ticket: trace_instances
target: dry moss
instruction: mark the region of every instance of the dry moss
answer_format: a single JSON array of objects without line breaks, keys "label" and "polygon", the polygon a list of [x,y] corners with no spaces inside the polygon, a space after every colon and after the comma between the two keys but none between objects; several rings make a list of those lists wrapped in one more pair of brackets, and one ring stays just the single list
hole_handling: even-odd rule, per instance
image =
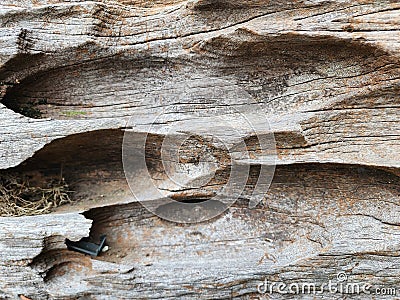
[{"label": "dry moss", "polygon": [[70,193],[68,186],[64,180],[52,180],[44,186],[31,185],[28,176],[4,175],[0,175],[0,216],[12,216],[33,215],[49,213],[51,209],[59,206],[63,204],[71,202]]}]

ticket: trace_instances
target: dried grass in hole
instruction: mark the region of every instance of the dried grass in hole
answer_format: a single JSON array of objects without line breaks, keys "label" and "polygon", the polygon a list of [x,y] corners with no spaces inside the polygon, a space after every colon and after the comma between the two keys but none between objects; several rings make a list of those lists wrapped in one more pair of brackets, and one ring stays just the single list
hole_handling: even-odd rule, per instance
[{"label": "dried grass in hole", "polygon": [[47,182],[46,185],[42,186],[31,185],[28,176],[20,176],[9,174],[5,175],[0,175],[0,216],[12,216],[35,215],[49,213],[51,209],[67,203],[71,203],[70,194],[73,192],[69,190],[67,183],[63,180],[52,180]]}]

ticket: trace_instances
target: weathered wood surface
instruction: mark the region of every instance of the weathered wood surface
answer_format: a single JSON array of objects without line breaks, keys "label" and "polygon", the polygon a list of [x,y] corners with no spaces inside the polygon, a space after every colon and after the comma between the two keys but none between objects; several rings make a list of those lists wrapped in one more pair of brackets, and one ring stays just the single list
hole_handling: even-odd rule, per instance
[{"label": "weathered wood surface", "polygon": [[[49,215],[15,218],[0,218],[0,298],[15,299],[19,293],[33,299],[93,299],[176,298],[210,299],[215,298],[258,298],[257,285],[265,279],[277,282],[313,282],[320,286],[344,271],[351,281],[367,282],[375,287],[395,287],[400,296],[400,241],[399,237],[400,165],[400,4],[396,1],[191,1],[82,1],[72,2],[3,0],[0,5],[0,167],[2,173],[35,174],[42,180],[52,176],[63,176],[75,191],[72,204],[61,207]],[[162,220],[146,211],[132,195],[126,182],[121,161],[124,129],[139,135],[152,133],[148,154],[150,172],[166,195],[182,200],[207,198],[227,181],[225,147],[210,148],[200,139],[211,132],[233,139],[229,130],[220,129],[216,117],[233,111],[266,116],[275,137],[277,160],[274,180],[268,192],[260,194],[262,201],[255,209],[248,208],[248,200],[257,180],[258,168],[268,164],[268,149],[259,149],[252,139],[255,134],[263,134],[263,124],[255,121],[252,133],[239,121],[251,159],[237,159],[250,167],[251,176],[242,195],[238,190],[225,197],[241,198],[221,216],[200,224],[179,225]],[[175,136],[180,131],[196,134],[183,150],[189,169],[199,179],[212,168],[195,168],[189,157],[194,153],[212,153],[210,163],[221,169],[216,179],[205,188],[185,190],[170,184],[159,170],[159,146],[165,136]],[[95,259],[65,249],[64,238],[78,239],[89,234],[94,237],[107,233],[110,250]],[[343,294],[326,292],[321,295],[270,295],[271,298],[342,299]],[[345,297],[364,300],[373,296],[352,294]],[[232,139],[235,156],[241,154]],[[153,200],[144,192],[140,200]],[[162,114],[156,125],[148,127]]]}]

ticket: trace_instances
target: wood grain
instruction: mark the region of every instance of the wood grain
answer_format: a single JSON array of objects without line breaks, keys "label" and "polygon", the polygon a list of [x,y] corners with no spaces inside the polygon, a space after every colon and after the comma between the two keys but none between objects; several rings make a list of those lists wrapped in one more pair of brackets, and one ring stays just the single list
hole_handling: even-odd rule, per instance
[{"label": "wood grain", "polygon": [[[64,177],[74,191],[73,203],[62,206],[47,215],[0,218],[0,298],[59,299],[142,299],[171,298],[194,299],[258,299],[257,285],[265,280],[288,283],[312,282],[320,286],[344,271],[352,282],[367,282],[375,289],[381,287],[399,287],[400,122],[400,4],[396,1],[243,1],[175,0],[139,1],[114,0],[65,2],[56,0],[15,1],[3,0],[0,7],[0,174],[29,175],[41,185],[52,178]],[[148,171],[164,194],[180,201],[194,202],[210,198],[228,181],[232,160],[250,168],[250,174],[243,192],[234,190],[223,198],[238,200],[224,214],[205,222],[184,225],[166,221],[150,213],[137,202],[158,200],[144,188],[139,198],[133,196],[126,181],[122,160],[122,146],[126,132],[132,134],[129,146],[140,154],[145,150]],[[170,163],[185,163],[195,182],[217,170],[210,183],[200,188],[179,188],[166,179],[160,150],[164,139],[178,140],[183,131],[191,137],[180,151],[180,157],[172,157]],[[262,148],[256,138],[267,136],[264,124],[256,115],[267,120],[276,145],[276,168],[271,187],[257,195],[261,201],[254,210],[248,207],[262,167],[269,165],[271,149]],[[96,258],[66,250],[65,238],[76,240],[88,236],[95,239],[105,232],[110,250]],[[275,299],[373,299],[374,295],[330,293],[326,291],[318,295],[263,295]],[[231,117],[233,110],[251,118],[252,130],[239,118],[234,123],[250,157],[245,157],[231,130],[219,117]],[[210,145],[211,132],[228,142]],[[200,156],[207,157],[207,163],[199,164]],[[148,134],[150,138],[144,144],[141,139]],[[392,294],[378,299],[395,299]]]}]

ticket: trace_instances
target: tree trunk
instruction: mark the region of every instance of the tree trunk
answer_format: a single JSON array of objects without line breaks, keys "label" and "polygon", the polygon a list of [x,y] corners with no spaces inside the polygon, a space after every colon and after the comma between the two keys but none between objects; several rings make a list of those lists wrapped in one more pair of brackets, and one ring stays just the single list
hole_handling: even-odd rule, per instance
[{"label": "tree trunk", "polygon": [[[0,196],[2,201],[0,223],[0,299],[137,299],[149,298],[232,299],[284,299],[366,299],[373,294],[384,299],[394,299],[392,288],[400,295],[400,110],[400,4],[396,1],[247,1],[169,0],[143,1],[113,0],[66,2],[55,0],[25,1],[3,0],[0,7]],[[107,234],[108,251],[93,257],[67,249],[65,238],[76,241],[85,237],[97,242],[101,234]],[[307,284],[315,285],[317,293],[281,294],[277,283],[298,285]],[[346,288],[352,284],[371,285],[359,292],[329,290],[329,280]],[[27,191],[47,197],[43,206],[27,209],[33,198]],[[173,199],[192,207],[177,217],[177,204],[164,199]],[[206,200],[214,205],[210,214],[201,206]],[[264,290],[265,282],[276,283],[272,291]],[[230,179],[237,169],[237,176],[230,187]],[[390,295],[378,295],[385,287]]]}]

